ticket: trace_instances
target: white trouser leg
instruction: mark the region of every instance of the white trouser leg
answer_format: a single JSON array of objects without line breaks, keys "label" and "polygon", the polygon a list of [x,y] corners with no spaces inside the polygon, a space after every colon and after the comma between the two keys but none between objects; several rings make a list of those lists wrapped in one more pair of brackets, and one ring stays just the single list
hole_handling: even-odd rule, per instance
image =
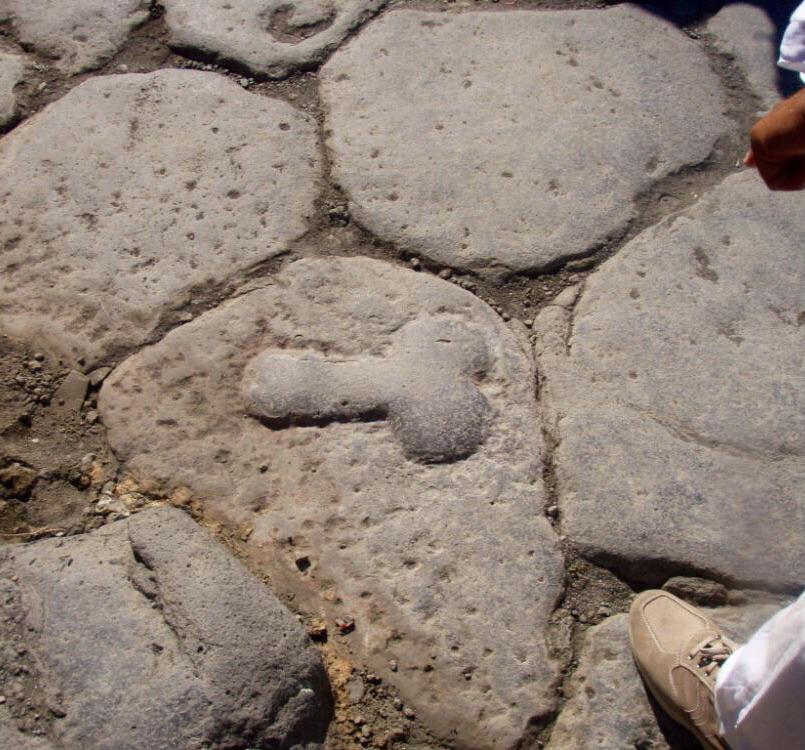
[{"label": "white trouser leg", "polygon": [[778,613],[764,624],[747,643],[730,656],[720,670],[716,686],[716,707],[724,736],[732,750],[793,750],[805,747],[805,592],[798,600]]}]

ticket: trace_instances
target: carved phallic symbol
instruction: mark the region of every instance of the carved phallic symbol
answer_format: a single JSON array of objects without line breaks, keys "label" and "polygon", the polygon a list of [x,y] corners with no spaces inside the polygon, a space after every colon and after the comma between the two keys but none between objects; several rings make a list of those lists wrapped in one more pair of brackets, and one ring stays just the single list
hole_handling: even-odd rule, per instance
[{"label": "carved phallic symbol", "polygon": [[402,444],[406,457],[423,462],[450,462],[472,455],[487,435],[491,411],[489,403],[475,383],[488,372],[490,363],[487,347],[480,337],[464,324],[449,320],[428,318],[414,321],[397,332],[385,356],[339,359],[306,353],[269,350],[255,357],[245,369],[243,384],[248,413],[274,429],[297,425],[322,425],[332,422],[387,420]]}]

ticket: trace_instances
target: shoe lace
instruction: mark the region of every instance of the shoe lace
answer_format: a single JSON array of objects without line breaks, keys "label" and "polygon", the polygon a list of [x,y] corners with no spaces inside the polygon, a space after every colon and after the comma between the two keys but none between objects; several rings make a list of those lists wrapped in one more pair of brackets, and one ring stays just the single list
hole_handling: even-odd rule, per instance
[{"label": "shoe lace", "polygon": [[690,652],[688,659],[695,661],[697,668],[701,669],[708,677],[712,677],[734,651],[736,646],[728,639],[716,633],[705,638]]}]

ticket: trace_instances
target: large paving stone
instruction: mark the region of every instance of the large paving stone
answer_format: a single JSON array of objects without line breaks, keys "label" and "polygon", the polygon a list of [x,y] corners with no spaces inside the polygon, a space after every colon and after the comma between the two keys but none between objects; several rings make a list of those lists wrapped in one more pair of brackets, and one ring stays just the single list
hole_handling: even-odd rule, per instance
[{"label": "large paving stone", "polygon": [[589,278],[575,307],[548,306],[536,323],[543,398],[558,448],[555,453],[563,531],[589,555],[648,581],[668,570],[701,570],[723,579],[796,588],[805,581],[805,553],[799,533],[805,523],[805,254],[801,253],[805,223],[799,202],[768,192],[753,172],[732,176],[687,211],[643,232]]},{"label": "large paving stone", "polygon": [[147,488],[188,487],[211,517],[237,530],[280,590],[290,592],[305,611],[328,620],[354,618],[356,627],[349,639],[357,659],[393,685],[435,733],[472,749],[514,747],[530,720],[552,710],[557,667],[546,643],[549,615],[561,591],[562,561],[555,536],[542,512],[541,435],[534,397],[534,367],[525,349],[491,309],[468,292],[439,279],[369,259],[330,259],[293,262],[269,287],[249,292],[167,335],[162,342],[127,359],[104,383],[99,406],[116,454]]},{"label": "large paving stone", "polygon": [[323,740],[330,714],[330,694],[320,657],[295,618],[265,586],[182,512],[171,508],[152,509],[84,536],[0,549],[5,677],[23,684],[22,691],[3,685],[10,709],[25,720],[26,709],[53,718],[47,731],[58,747],[127,750],[175,748],[313,747]]},{"label": "large paving stone", "polygon": [[15,54],[0,53],[0,129],[13,121],[17,113],[15,86],[23,79],[24,67],[23,57]]},{"label": "large paving stone", "polygon": [[303,233],[316,191],[317,161],[313,121],[284,103],[246,93],[237,85],[215,74],[166,69],[152,74],[101,77],[89,80],[8,135],[0,144],[0,247],[4,248],[0,297],[0,324],[13,334],[45,343],[70,359],[95,360],[144,341],[197,292],[224,284],[230,276],[287,249],[287,243]]},{"label": "large paving stone", "polygon": [[42,54],[57,60],[58,66],[68,73],[76,73],[98,67],[112,57],[123,44],[131,31],[148,19],[149,0],[0,0],[0,18],[11,18],[20,42]]},{"label": "large paving stone", "polygon": [[271,77],[282,77],[296,69],[313,67],[344,40],[349,33],[379,10],[388,0],[340,0],[333,2],[321,0],[216,0],[164,0],[167,24],[174,45],[212,55],[224,62],[239,64],[256,73]]},{"label": "large paving stone", "polygon": [[[668,750],[669,746],[647,697],[646,690],[634,664],[629,645],[627,615],[619,614],[588,630],[579,657],[579,666],[569,684],[569,697],[553,729],[547,750],[597,750],[621,748],[646,748],[652,750]],[[706,611],[732,637],[742,642],[781,607],[770,604],[754,604],[743,607],[725,607]]]},{"label": "large paving stone", "polygon": [[[718,49],[734,57],[734,62],[745,74],[750,85],[765,108],[769,108],[779,101],[797,79],[796,74],[778,68],[776,64],[778,56],[778,34],[776,21],[781,23],[780,3],[768,2],[769,10],[747,3],[729,3],[707,22],[706,31],[712,35]],[[792,2],[788,8],[789,14],[794,6]]]},{"label": "large paving stone", "polygon": [[373,232],[403,248],[451,266],[495,273],[545,268],[562,259],[587,253],[621,230],[635,214],[633,200],[655,180],[706,157],[726,127],[720,85],[699,48],[675,27],[635,8],[619,7],[605,10],[446,14],[412,11],[390,12],[370,25],[331,58],[322,71],[322,92],[327,110],[335,177],[348,194],[353,216]]}]

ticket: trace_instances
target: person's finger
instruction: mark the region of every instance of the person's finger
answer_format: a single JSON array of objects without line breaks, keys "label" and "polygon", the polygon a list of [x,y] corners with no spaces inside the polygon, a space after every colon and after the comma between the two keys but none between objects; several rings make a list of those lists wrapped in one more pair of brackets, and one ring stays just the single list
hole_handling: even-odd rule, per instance
[{"label": "person's finger", "polygon": [[789,160],[785,165],[784,168],[778,176],[772,189],[780,191],[798,191],[805,188],[805,157],[798,157]]},{"label": "person's finger", "polygon": [[784,165],[781,161],[768,160],[760,156],[755,156],[755,162],[758,173],[769,189],[774,190],[779,182],[784,171]]},{"label": "person's finger", "polygon": [[747,152],[743,160],[743,164],[747,167],[752,168],[756,167],[756,162],[754,154],[750,148]]},{"label": "person's finger", "polygon": [[805,156],[793,157],[783,160],[771,160],[756,156],[756,165],[759,173],[769,189],[777,191],[793,191],[805,188]]}]

